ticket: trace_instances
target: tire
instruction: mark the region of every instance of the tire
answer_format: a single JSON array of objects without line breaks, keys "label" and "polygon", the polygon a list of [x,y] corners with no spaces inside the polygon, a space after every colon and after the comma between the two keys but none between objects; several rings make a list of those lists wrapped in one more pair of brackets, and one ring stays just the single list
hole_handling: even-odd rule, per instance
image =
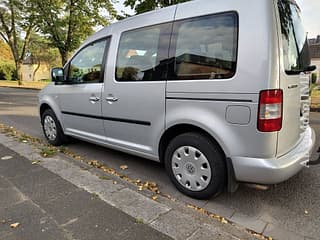
[{"label": "tire", "polygon": [[225,163],[224,155],[216,144],[203,134],[195,132],[189,132],[177,136],[170,142],[165,152],[165,168],[171,180],[178,190],[187,195],[193,198],[200,199],[207,199],[213,196],[217,196],[223,191],[226,186],[227,178],[226,164]]},{"label": "tire", "polygon": [[52,109],[49,109],[45,110],[41,117],[41,120],[43,132],[47,140],[51,145],[56,146],[60,146],[67,142],[67,138],[64,134],[60,123],[57,118],[55,114]]}]

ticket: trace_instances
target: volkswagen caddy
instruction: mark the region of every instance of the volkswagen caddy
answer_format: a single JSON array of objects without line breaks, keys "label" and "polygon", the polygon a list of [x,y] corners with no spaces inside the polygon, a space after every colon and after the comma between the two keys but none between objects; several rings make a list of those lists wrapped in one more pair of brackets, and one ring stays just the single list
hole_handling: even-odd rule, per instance
[{"label": "volkswagen caddy", "polygon": [[54,68],[51,72],[53,82],[39,93],[39,108],[44,134],[51,145],[62,145],[69,136],[163,163],[174,185],[183,193],[194,198],[202,199],[217,195],[225,189],[235,190],[238,182],[266,184],[274,184],[287,180],[308,164],[315,141],[315,133],[309,125],[309,74],[314,68],[310,63],[306,33],[302,25],[299,7],[294,0],[197,0],[161,9],[125,19],[104,28],[88,38],[63,68]]}]

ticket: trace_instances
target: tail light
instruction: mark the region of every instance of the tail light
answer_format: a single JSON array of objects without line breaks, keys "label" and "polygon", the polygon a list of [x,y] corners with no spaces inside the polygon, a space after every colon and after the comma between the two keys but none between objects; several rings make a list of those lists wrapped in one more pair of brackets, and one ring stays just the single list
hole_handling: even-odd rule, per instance
[{"label": "tail light", "polygon": [[262,132],[269,132],[280,131],[282,127],[282,119],[283,95],[283,91],[280,89],[277,89],[273,90],[265,90],[260,92],[259,104],[258,117],[258,130]]}]

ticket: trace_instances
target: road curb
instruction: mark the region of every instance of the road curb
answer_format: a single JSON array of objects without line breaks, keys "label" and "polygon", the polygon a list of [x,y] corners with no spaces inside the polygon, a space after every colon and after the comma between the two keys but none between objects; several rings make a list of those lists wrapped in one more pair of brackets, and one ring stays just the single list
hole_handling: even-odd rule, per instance
[{"label": "road curb", "polygon": [[[219,236],[218,239],[256,239],[253,235],[247,232],[246,229],[236,224],[224,224],[200,212],[196,211],[192,208],[188,208],[184,204],[177,201],[173,201],[161,196],[155,201],[141,193],[136,191],[136,186],[125,181],[110,174],[104,173],[100,173],[108,176],[108,180],[95,174],[87,169],[88,165],[75,160],[61,154],[48,158],[43,158],[40,154],[40,150],[27,143],[19,142],[4,134],[0,133],[0,141],[3,145],[16,152],[20,155],[58,175],[69,182],[93,194],[97,195],[100,199],[153,228],[175,239],[207,239],[207,236]],[[145,194],[151,196],[151,191]]]}]

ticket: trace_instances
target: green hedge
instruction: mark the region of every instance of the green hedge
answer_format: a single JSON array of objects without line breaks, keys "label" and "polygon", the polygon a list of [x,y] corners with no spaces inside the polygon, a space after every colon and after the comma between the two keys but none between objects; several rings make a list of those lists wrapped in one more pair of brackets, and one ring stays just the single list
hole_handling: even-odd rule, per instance
[{"label": "green hedge", "polygon": [[7,62],[1,61],[0,64],[0,80],[11,80],[16,79],[15,66],[15,64],[11,62]]},{"label": "green hedge", "polygon": [[316,83],[317,79],[317,73],[312,73],[311,77],[312,83]]}]

